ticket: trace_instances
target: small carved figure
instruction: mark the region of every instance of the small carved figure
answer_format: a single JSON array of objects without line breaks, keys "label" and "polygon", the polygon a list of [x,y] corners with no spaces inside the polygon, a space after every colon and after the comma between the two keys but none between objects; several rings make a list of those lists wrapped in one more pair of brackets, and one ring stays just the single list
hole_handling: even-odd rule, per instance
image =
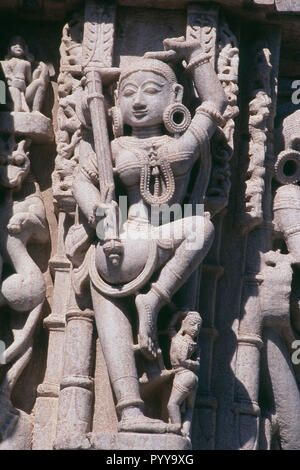
[{"label": "small carved figure", "polygon": [[50,79],[47,65],[41,61],[32,73],[32,64],[35,58],[28,52],[28,48],[23,38],[19,36],[14,36],[9,43],[8,53],[4,61],[1,62],[7,82],[13,105],[13,111],[20,112],[40,111],[44,100],[46,88]]},{"label": "small carved figure", "polygon": [[[181,327],[179,331],[173,330],[172,333],[173,337],[171,342],[170,357],[171,364],[175,373],[172,389],[168,404],[168,410],[171,423],[180,425],[182,434],[187,437],[190,435],[190,431],[194,405],[196,395],[198,380],[197,372],[200,366],[200,353],[197,341],[202,322],[200,314],[195,311],[189,311],[186,316],[182,321]],[[182,410],[185,405],[185,411],[182,418]]]}]

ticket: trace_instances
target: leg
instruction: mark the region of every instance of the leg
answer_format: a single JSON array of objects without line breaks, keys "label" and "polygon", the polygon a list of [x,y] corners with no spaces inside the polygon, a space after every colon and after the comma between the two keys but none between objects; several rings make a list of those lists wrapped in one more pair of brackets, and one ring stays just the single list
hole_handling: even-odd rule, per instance
[{"label": "leg", "polygon": [[186,399],[186,410],[183,421],[182,430],[182,434],[185,436],[189,437],[190,435],[190,431],[193,415],[194,407],[196,396],[197,388],[193,388],[195,389],[190,393]]},{"label": "leg", "polygon": [[32,105],[32,111],[40,111],[43,103],[45,92],[45,82],[41,79],[36,79],[27,87],[26,92],[26,101]]},{"label": "leg", "polygon": [[[214,234],[214,228],[209,219],[205,217],[197,220],[196,216],[183,219],[161,227],[160,228],[162,238],[165,234],[173,236],[176,249],[173,256],[161,270],[160,274],[157,280],[151,287],[148,293],[136,295],[136,304],[139,320],[139,342],[141,350],[148,359],[152,359],[156,357],[156,343],[155,336],[156,322],[158,314],[163,305],[169,302],[178,289],[185,283],[192,273],[199,265],[206,255],[212,243]],[[197,227],[203,227],[203,233],[195,231]],[[195,237],[191,244],[190,235]]]},{"label": "leg", "polygon": [[173,387],[169,400],[167,407],[169,415],[170,422],[174,424],[179,424],[181,429],[181,412],[180,407],[182,404],[184,400],[185,396],[183,396],[181,392],[174,387]]},{"label": "leg", "polygon": [[23,111],[22,106],[22,96],[20,90],[17,88],[12,86],[8,88],[12,99],[13,105],[13,111],[18,112],[19,112]]},{"label": "leg", "polygon": [[133,341],[131,327],[126,311],[120,300],[111,300],[102,296],[91,285],[93,303],[97,328],[106,361],[111,382],[118,402],[117,407],[118,411],[122,413],[124,406],[137,407],[138,410],[142,407],[143,403],[140,397],[137,372],[136,369],[133,348]]},{"label": "leg", "polygon": [[91,284],[92,297],[94,308],[97,328],[108,370],[110,379],[117,401],[117,410],[121,418],[119,426],[119,431],[146,432],[162,433],[174,430],[167,423],[145,417],[142,411],[143,406],[143,402],[140,397],[138,375],[136,370],[133,346],[132,330],[128,315],[125,309],[125,302],[121,300],[111,300],[100,295]]},{"label": "leg", "polygon": [[[170,421],[173,423],[179,423],[183,433],[186,437],[189,435],[195,400],[198,381],[197,375],[187,369],[183,372],[175,375],[173,385],[172,392],[168,404],[168,409]],[[185,401],[186,409],[183,420],[181,417],[181,406]]]}]

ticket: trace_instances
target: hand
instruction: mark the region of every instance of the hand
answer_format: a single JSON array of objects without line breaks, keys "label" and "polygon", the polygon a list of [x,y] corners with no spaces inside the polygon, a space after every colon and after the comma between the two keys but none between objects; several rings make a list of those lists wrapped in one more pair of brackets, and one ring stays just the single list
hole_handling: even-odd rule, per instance
[{"label": "hand", "polygon": [[187,421],[183,424],[181,432],[183,436],[184,437],[188,439],[190,439],[190,432],[191,422],[189,421]]},{"label": "hand", "polygon": [[116,213],[118,209],[118,205],[116,201],[112,201],[111,203],[101,203],[98,205],[94,207],[94,209],[93,214],[96,221],[98,221],[111,214],[115,214]]},{"label": "hand", "polygon": [[8,232],[12,235],[16,235],[21,233],[28,225],[30,221],[30,215],[29,217],[27,213],[18,213],[14,215],[13,215],[9,221],[7,228]]},{"label": "hand", "polygon": [[199,370],[200,366],[200,360],[199,362],[194,360],[188,360],[188,369],[195,373]]},{"label": "hand", "polygon": [[163,41],[165,51],[152,52],[148,52],[143,56],[146,58],[153,58],[167,62],[172,62],[176,63],[185,60],[188,62],[190,61],[193,55],[198,55],[201,51],[201,47],[199,42],[195,40],[186,41],[183,36],[178,38],[168,38]]},{"label": "hand", "polygon": [[168,52],[172,51],[173,53],[174,61],[178,62],[183,60],[190,61],[192,56],[197,55],[201,52],[201,47],[199,41],[195,40],[191,40],[187,41],[183,36],[178,38],[168,38],[163,41],[164,49]]},{"label": "hand", "polygon": [[100,203],[100,204],[94,206],[91,213],[88,218],[88,223],[95,228],[98,222],[104,218],[105,218],[108,212],[110,207],[109,204]]}]

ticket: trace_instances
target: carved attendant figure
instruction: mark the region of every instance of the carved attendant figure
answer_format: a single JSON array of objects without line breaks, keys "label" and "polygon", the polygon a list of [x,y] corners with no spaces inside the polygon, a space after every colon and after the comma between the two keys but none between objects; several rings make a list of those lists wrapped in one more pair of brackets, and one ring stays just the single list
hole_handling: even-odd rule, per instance
[{"label": "carved attendant figure", "polygon": [[7,81],[13,104],[13,110],[17,112],[30,112],[29,106],[31,106],[33,111],[40,111],[44,98],[46,87],[49,81],[49,74],[48,67],[41,61],[32,74],[32,68],[33,56],[29,54],[27,46],[23,38],[19,36],[16,36],[11,39],[8,50],[8,54],[2,64]]},{"label": "carved attendant figure", "polygon": [[173,332],[173,337],[171,342],[170,355],[171,364],[175,372],[173,383],[172,391],[169,399],[168,406],[169,417],[171,422],[180,424],[182,423],[181,414],[181,406],[185,403],[186,409],[183,420],[182,431],[184,435],[189,436],[197,387],[198,381],[197,373],[200,365],[200,353],[197,341],[202,322],[201,318],[198,312],[189,311],[183,320],[180,330]]},{"label": "carved attendant figure", "polygon": [[[197,41],[188,42],[181,38],[164,40],[165,52],[148,53],[145,58],[137,59],[121,70],[116,99],[116,105],[113,111],[115,139],[112,143],[112,155],[116,173],[127,190],[129,205],[128,219],[119,238],[114,230],[90,250],[89,267],[92,297],[97,326],[112,385],[118,401],[117,408],[121,417],[120,430],[127,431],[154,432],[178,431],[180,424],[170,425],[157,420],[151,420],[143,415],[133,348],[131,323],[132,313],[128,309],[126,296],[134,294],[139,323],[138,340],[140,351],[150,361],[154,361],[157,356],[156,322],[159,311],[185,282],[201,262],[210,248],[213,238],[213,226],[207,213],[203,216],[191,216],[158,226],[151,224],[150,209],[154,206],[181,204],[186,194],[191,170],[197,159],[201,157],[202,167],[197,191],[202,202],[209,179],[209,141],[217,126],[223,123],[222,113],[226,105],[225,95],[216,75],[209,62],[209,56],[203,54]],[[103,206],[105,195],[101,195],[97,188],[99,175],[94,150],[86,138],[81,144],[80,164],[73,185],[73,192],[80,209],[92,227],[96,226],[98,220],[96,214],[97,208],[101,208],[111,215],[115,213],[115,206],[111,204]],[[165,61],[187,61],[187,71],[192,74],[196,88],[202,103],[191,121],[189,112],[182,104],[183,88],[177,81],[174,71]],[[131,136],[122,136],[123,124],[131,129]],[[163,123],[173,137],[164,133]],[[154,274],[155,278],[150,286],[149,281]]]}]

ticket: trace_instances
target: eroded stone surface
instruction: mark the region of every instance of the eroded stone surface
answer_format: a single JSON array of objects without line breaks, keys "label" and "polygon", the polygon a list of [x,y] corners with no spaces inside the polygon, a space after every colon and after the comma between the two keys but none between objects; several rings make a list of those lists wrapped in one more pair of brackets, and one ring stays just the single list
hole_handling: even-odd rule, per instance
[{"label": "eroded stone surface", "polygon": [[[3,229],[0,238],[0,339],[5,342],[0,387],[0,448],[5,449],[124,449],[175,450],[204,449],[299,449],[299,369],[294,352],[299,333],[299,111],[288,106],[277,83],[279,75],[297,71],[294,2],[261,0],[249,3],[246,10],[239,0],[220,1],[216,4],[160,1],[151,3],[128,0],[117,2],[66,2],[60,5],[47,0],[32,8],[32,19],[44,8],[46,18],[63,18],[67,11],[73,14],[58,35],[55,51],[35,42],[34,32],[26,36],[26,22],[3,41],[1,78],[5,83],[8,100],[0,109],[0,216]],[[151,207],[172,209],[191,202],[195,212],[176,213],[176,220],[159,225],[150,216]],[[129,196],[123,229],[118,224],[120,196]],[[204,212],[196,212],[196,204],[204,203]],[[283,24],[283,34],[271,23]],[[48,224],[53,248],[50,255]],[[290,61],[281,50],[292,52]]]}]

